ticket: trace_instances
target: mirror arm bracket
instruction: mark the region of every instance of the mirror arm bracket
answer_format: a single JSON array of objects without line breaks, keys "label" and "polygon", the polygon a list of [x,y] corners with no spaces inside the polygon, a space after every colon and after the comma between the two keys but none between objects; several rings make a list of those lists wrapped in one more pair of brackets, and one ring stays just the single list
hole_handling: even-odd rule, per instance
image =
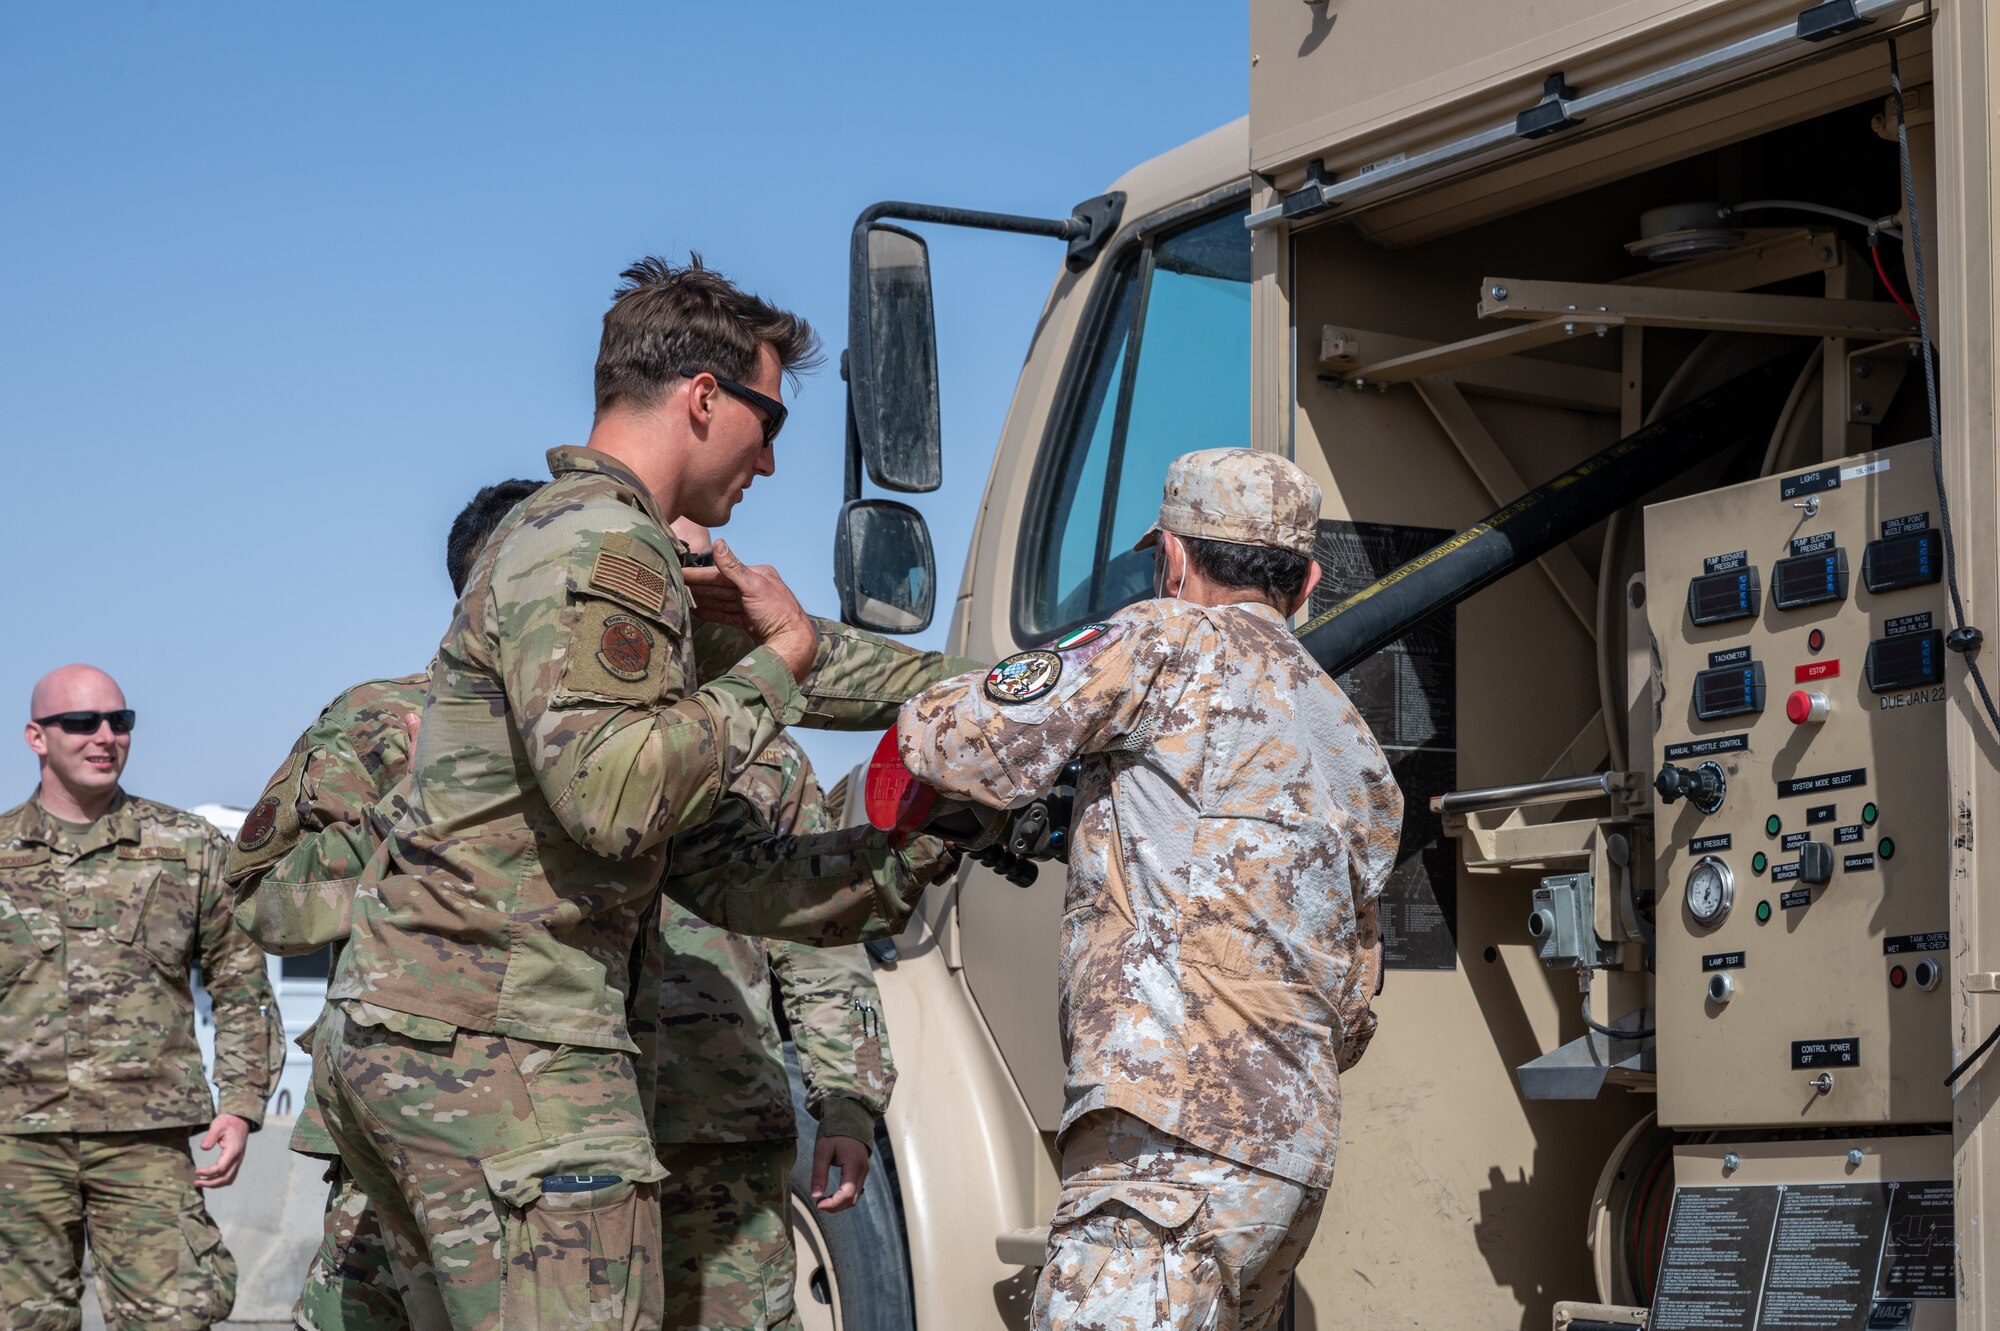
[{"label": "mirror arm bracket", "polygon": [[1080,272],[1089,267],[1115,232],[1123,213],[1126,197],[1122,191],[1115,191],[1080,202],[1068,218],[1048,218],[898,201],[881,201],[860,212],[853,229],[853,252],[857,257],[866,255],[866,232],[873,223],[885,220],[936,224],[1048,237],[1069,243],[1067,264],[1071,272]]}]

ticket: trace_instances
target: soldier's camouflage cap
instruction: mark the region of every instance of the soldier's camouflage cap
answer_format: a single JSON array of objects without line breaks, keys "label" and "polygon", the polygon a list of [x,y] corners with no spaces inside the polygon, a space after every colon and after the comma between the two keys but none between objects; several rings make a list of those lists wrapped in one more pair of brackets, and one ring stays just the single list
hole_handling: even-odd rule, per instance
[{"label": "soldier's camouflage cap", "polygon": [[1169,465],[1159,518],[1133,548],[1143,550],[1154,546],[1162,529],[1183,536],[1241,544],[1273,547],[1311,556],[1321,508],[1321,488],[1300,468],[1283,457],[1246,448],[1220,448],[1187,453]]}]

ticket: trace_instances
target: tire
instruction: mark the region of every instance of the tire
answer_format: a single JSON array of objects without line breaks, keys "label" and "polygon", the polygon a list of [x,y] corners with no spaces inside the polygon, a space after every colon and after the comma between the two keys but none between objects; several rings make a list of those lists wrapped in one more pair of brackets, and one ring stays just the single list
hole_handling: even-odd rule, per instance
[{"label": "tire", "polygon": [[805,1108],[805,1089],[793,1046],[786,1044],[785,1053],[800,1147],[790,1181],[792,1234],[797,1263],[795,1302],[799,1324],[807,1331],[916,1331],[910,1263],[892,1154],[879,1124],[868,1181],[856,1206],[833,1216],[815,1211],[810,1194],[812,1151],[818,1125]]}]

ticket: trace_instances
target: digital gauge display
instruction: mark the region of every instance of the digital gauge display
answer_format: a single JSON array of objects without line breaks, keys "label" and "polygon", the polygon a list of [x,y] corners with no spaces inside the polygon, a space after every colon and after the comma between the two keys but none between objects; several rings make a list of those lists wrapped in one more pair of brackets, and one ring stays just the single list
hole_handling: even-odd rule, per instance
[{"label": "digital gauge display", "polygon": [[1740,715],[1760,713],[1764,709],[1765,685],[1762,663],[1754,660],[1747,663],[1704,670],[1695,675],[1693,700],[1696,714],[1701,720],[1713,720]]},{"label": "digital gauge display", "polygon": [[1843,600],[1847,594],[1848,572],[1844,549],[1836,549],[1779,560],[1772,570],[1772,595],[1774,604],[1780,609],[1794,609],[1824,602]]},{"label": "digital gauge display", "polygon": [[1868,686],[1873,693],[1880,694],[1935,685],[1943,682],[1943,635],[1941,631],[1932,630],[1877,639],[1871,642],[1866,655],[1865,672]]},{"label": "digital gauge display", "polygon": [[1760,583],[1758,570],[1752,566],[1735,570],[1704,575],[1690,580],[1687,595],[1689,616],[1692,623],[1700,626],[1756,617],[1760,608]]},{"label": "digital gauge display", "polygon": [[1863,566],[1864,585],[1872,593],[1933,584],[1941,580],[1943,570],[1941,533],[1935,528],[1869,542],[1865,548]]},{"label": "digital gauge display", "polygon": [[1690,868],[1685,886],[1685,901],[1691,917],[1704,926],[1713,927],[1726,916],[1733,902],[1733,875],[1725,862],[1713,856],[1704,856]]}]

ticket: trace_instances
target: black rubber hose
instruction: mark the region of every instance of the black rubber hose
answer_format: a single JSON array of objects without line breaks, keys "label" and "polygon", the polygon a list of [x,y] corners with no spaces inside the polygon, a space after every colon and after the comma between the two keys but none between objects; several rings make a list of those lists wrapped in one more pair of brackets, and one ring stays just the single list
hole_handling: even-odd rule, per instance
[{"label": "black rubber hose", "polygon": [[1706,459],[1750,440],[1763,441],[1808,352],[1803,350],[1782,355],[1645,426],[1318,615],[1297,632],[1305,647],[1335,677],[1412,629],[1427,616],[1454,605]]}]

